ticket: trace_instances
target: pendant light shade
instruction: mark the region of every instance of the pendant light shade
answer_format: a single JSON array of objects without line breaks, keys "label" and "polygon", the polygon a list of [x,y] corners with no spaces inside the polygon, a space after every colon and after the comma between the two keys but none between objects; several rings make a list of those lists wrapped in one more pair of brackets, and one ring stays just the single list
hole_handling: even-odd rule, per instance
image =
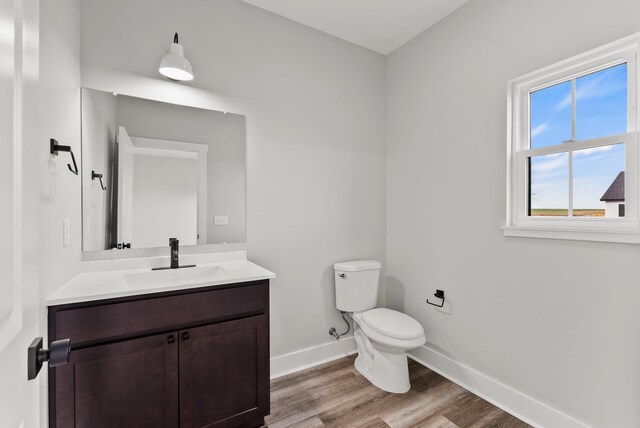
[{"label": "pendant light shade", "polygon": [[185,58],[184,53],[184,49],[182,45],[178,43],[178,33],[175,33],[174,40],[170,48],[170,52],[164,55],[161,60],[159,68],[159,72],[171,80],[178,81],[189,81],[194,79],[192,66],[188,59]]}]

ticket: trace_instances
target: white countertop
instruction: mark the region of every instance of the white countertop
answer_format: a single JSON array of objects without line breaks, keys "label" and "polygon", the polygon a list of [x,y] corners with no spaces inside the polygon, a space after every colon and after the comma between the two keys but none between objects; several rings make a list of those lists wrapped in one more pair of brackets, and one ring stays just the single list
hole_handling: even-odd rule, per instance
[{"label": "white countertop", "polygon": [[[58,305],[148,294],[243,282],[275,278],[275,274],[241,257],[247,254],[243,252],[238,252],[237,257],[229,257],[228,253],[220,262],[213,258],[204,263],[197,263],[197,267],[180,269],[188,275],[189,268],[201,272],[211,272],[211,276],[168,283],[165,281],[149,281],[145,283],[138,283],[132,280],[142,274],[151,272],[151,267],[162,266],[164,261],[168,261],[168,257],[153,261],[144,268],[140,267],[125,269],[111,270],[105,269],[93,271],[85,271],[77,275],[46,299],[47,306],[54,306]],[[185,260],[181,260],[181,265],[190,264],[188,259],[185,255]],[[163,275],[164,271],[153,271]]]}]

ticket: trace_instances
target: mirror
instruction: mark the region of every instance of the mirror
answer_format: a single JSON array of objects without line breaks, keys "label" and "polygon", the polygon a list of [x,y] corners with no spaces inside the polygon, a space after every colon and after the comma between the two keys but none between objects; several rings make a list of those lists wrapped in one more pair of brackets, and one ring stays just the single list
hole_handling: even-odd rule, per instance
[{"label": "mirror", "polygon": [[114,249],[166,247],[170,237],[179,238],[181,246],[245,242],[246,125],[244,116],[144,99],[108,92],[82,88],[82,187],[83,251]]}]

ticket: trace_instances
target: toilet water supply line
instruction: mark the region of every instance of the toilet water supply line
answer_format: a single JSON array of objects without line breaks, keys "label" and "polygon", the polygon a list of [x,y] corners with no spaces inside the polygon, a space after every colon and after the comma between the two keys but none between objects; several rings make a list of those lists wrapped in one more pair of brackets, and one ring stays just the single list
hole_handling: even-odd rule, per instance
[{"label": "toilet water supply line", "polygon": [[349,333],[350,329],[350,324],[346,318],[345,317],[345,313],[347,312],[341,311],[340,312],[343,319],[347,325],[347,330],[343,333],[338,333],[335,327],[331,327],[330,331],[329,329],[329,334],[335,337],[336,340],[338,340],[343,336]]}]

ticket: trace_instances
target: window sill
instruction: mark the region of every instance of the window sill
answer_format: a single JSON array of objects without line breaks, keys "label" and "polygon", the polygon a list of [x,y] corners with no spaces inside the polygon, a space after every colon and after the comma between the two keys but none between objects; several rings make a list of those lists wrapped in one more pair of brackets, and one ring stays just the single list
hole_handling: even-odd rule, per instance
[{"label": "window sill", "polygon": [[566,228],[561,229],[555,228],[527,227],[519,226],[502,226],[503,235],[509,237],[520,237],[549,239],[572,240],[584,241],[640,244],[640,230],[601,229],[601,230],[588,229]]}]

